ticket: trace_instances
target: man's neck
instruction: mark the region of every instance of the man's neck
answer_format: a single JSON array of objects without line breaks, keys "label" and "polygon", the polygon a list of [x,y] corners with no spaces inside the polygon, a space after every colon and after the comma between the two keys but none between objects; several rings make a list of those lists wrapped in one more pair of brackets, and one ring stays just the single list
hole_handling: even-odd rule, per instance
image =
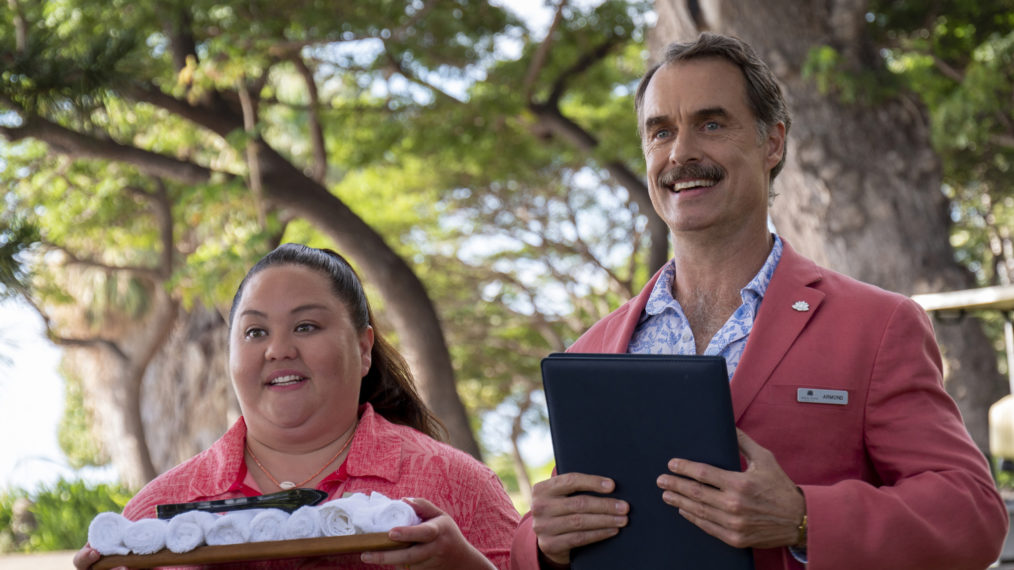
[{"label": "man's neck", "polygon": [[774,242],[773,237],[765,228],[763,233],[753,232],[752,236],[744,236],[740,239],[698,239],[694,236],[674,235],[675,267],[675,277],[672,294],[684,311],[695,337],[698,353],[702,353],[712,337],[721,327],[741,303],[740,290],[750,282],[766,261]]},{"label": "man's neck", "polygon": [[736,295],[756,274],[764,264],[774,244],[774,238],[765,226],[757,230],[724,236],[692,234],[673,234],[676,271],[675,293],[679,291],[708,290],[712,291],[733,290]]}]

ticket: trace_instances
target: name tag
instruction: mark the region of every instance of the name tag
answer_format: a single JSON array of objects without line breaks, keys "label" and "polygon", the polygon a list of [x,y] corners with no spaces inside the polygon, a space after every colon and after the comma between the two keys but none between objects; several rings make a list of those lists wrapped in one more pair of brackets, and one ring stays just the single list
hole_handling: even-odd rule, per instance
[{"label": "name tag", "polygon": [[797,388],[797,402],[839,405],[846,405],[848,402],[848,392],[844,390],[831,390],[811,388]]}]

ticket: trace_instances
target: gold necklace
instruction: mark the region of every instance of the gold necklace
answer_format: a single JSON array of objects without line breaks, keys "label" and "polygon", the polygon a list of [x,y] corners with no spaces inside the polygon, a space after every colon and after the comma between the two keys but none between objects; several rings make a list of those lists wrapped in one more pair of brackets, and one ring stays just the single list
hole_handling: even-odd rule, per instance
[{"label": "gold necklace", "polygon": [[309,482],[319,475],[347,449],[355,433],[355,427],[345,442],[335,455],[330,458],[323,466],[307,479],[299,483],[294,483],[290,481],[283,481],[279,482],[266,468],[257,457],[248,443],[245,446],[251,457],[263,473],[277,486],[283,490],[288,490],[297,487],[301,487]]}]

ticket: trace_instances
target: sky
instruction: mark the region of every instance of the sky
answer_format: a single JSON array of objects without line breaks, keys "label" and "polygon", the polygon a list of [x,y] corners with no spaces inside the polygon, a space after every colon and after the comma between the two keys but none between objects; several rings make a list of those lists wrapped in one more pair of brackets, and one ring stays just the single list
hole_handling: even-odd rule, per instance
[{"label": "sky", "polygon": [[13,487],[34,490],[40,485],[52,486],[60,477],[93,481],[111,481],[114,477],[110,469],[90,469],[77,473],[69,467],[57,441],[57,429],[63,412],[64,383],[57,370],[61,353],[59,349],[44,337],[41,318],[29,306],[14,300],[0,301],[0,383],[0,434],[4,434],[0,439],[0,493]]}]

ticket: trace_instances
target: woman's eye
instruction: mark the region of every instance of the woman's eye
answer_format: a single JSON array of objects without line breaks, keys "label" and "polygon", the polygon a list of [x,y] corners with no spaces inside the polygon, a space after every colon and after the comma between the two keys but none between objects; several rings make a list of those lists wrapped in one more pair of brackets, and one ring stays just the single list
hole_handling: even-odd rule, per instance
[{"label": "woman's eye", "polygon": [[319,327],[311,323],[301,323],[296,326],[295,331],[298,332],[310,332],[315,330]]},{"label": "woman's eye", "polygon": [[258,338],[266,335],[266,331],[262,329],[258,328],[251,328],[246,330],[244,334],[245,338]]}]

